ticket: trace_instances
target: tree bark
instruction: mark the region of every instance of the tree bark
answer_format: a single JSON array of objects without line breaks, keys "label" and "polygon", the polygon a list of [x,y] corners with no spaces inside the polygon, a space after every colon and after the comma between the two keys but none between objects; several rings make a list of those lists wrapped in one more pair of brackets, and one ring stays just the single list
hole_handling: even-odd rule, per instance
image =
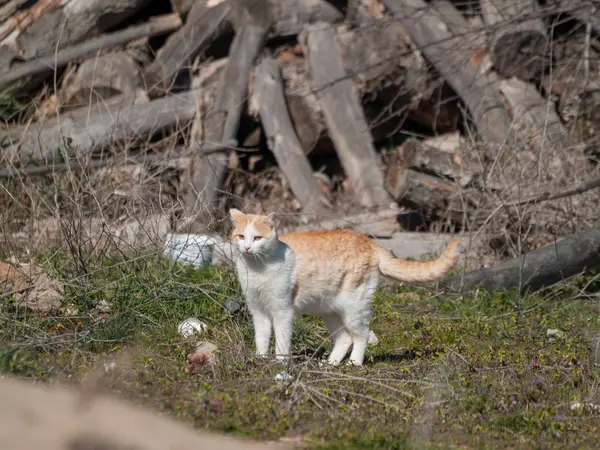
[{"label": "tree bark", "polygon": [[334,30],[325,24],[319,23],[308,27],[307,40],[307,60],[327,126],[342,164],[360,204],[366,207],[378,206],[389,204],[390,198],[383,186],[383,173],[379,167],[368,124],[351,82],[347,77]]},{"label": "tree bark", "polygon": [[477,66],[469,52],[465,50],[463,37],[455,37],[449,28],[423,0],[381,0],[387,9],[401,22],[412,39],[425,56],[465,103],[480,136],[487,145],[487,150],[490,157],[496,157],[497,148],[504,145],[510,135],[510,121],[498,92],[481,78]]},{"label": "tree bark", "polygon": [[533,0],[481,0],[481,8],[485,23],[490,30],[491,37],[489,43],[492,60],[497,71],[504,77],[517,77],[527,80],[535,78],[545,66],[546,54],[548,47],[548,38],[543,21],[533,16],[536,8]]},{"label": "tree bark", "polygon": [[284,90],[277,61],[266,58],[257,68],[255,72],[255,89],[260,111],[261,120],[269,143],[269,147],[274,154],[278,164],[288,181],[292,191],[302,206],[305,213],[319,213],[325,210],[320,198],[321,192],[313,175],[312,167],[302,149],[290,119],[285,101]]},{"label": "tree bark", "polygon": [[451,278],[443,283],[444,287],[450,290],[466,293],[481,287],[490,292],[517,289],[524,293],[533,292],[583,272],[600,266],[600,229],[592,229],[588,231],[576,234],[517,258],[506,261],[493,267],[477,270]]}]

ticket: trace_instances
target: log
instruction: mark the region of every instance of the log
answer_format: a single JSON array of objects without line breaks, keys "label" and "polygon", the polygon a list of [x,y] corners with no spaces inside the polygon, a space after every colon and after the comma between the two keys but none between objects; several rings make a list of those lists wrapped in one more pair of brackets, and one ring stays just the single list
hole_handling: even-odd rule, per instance
[{"label": "log", "polygon": [[307,60],[327,126],[343,167],[350,181],[360,204],[366,207],[379,206],[389,204],[390,198],[383,186],[383,173],[379,167],[369,128],[351,81],[347,77],[334,30],[326,23],[318,23],[307,27]]},{"label": "log", "polygon": [[402,196],[397,199],[400,203],[419,211],[425,214],[439,218],[444,218],[454,223],[462,223],[465,219],[465,215],[470,214],[476,210],[479,206],[478,195],[471,191],[459,189],[456,183],[408,168],[406,176],[406,188]]},{"label": "log", "polygon": [[[308,24],[318,20],[329,23],[343,22],[344,16],[341,11],[329,2],[325,0],[268,0],[268,9],[272,22],[268,37],[271,38],[295,36]],[[181,14],[185,14],[191,10],[193,6],[199,3],[210,3],[210,0],[171,0],[175,5],[173,9]],[[260,14],[264,14],[263,10]]]},{"label": "log", "polygon": [[473,291],[480,287],[490,292],[517,289],[524,294],[530,293],[551,285],[583,272],[600,266],[600,228],[591,230],[573,235],[514,259],[509,260],[492,267],[473,271],[449,279],[442,284],[448,290],[464,293]]},{"label": "log", "polygon": [[32,11],[27,20],[19,20],[17,25],[7,38],[0,43],[0,65],[2,72],[8,72],[15,59],[28,61],[38,57],[53,55],[59,50],[80,42],[85,39],[101,33],[116,26],[149,4],[152,0],[73,0],[69,2],[45,1],[35,3],[30,7]]},{"label": "log", "polygon": [[[577,147],[556,113],[555,105],[551,100],[543,98],[539,93],[536,86],[513,77],[509,79],[502,79],[493,71],[481,75],[488,85],[493,86],[502,94],[511,122],[517,149],[531,151],[536,155],[553,158],[555,165],[563,166],[558,159],[564,157],[566,148],[572,152]],[[479,45],[485,42],[483,30],[473,29],[455,7],[448,0],[434,0],[433,5],[438,12],[445,18],[445,22],[453,34],[467,36]]]},{"label": "log", "polygon": [[206,7],[205,2],[198,1],[192,9],[183,27],[171,35],[157,53],[155,60],[145,69],[143,76],[150,96],[156,96],[170,91],[177,76],[186,64],[190,64],[193,58],[206,48],[212,41],[226,30],[226,21],[231,9],[229,2],[222,2],[213,7]]},{"label": "log", "polygon": [[[181,29],[171,35],[157,54],[156,59],[146,70],[147,85],[151,87],[151,95],[158,95],[170,90],[179,72],[217,37],[224,35],[231,29],[230,24],[238,31],[248,20],[261,21],[254,23],[268,30],[267,38],[277,38],[295,36],[305,25],[317,19],[333,23],[343,19],[342,13],[324,0],[254,0],[250,2],[239,0],[227,0],[212,6],[213,2],[206,0],[200,0],[189,4],[191,8],[185,24]],[[187,13],[185,5],[180,5],[179,9]],[[253,6],[257,11],[252,11]]]},{"label": "log", "polygon": [[[435,82],[428,73],[424,60],[414,48],[400,25],[394,22],[354,28],[343,26],[336,27],[344,68],[352,79],[376,141],[385,139],[397,131],[399,119],[408,116],[427,127],[431,127],[438,117],[445,118],[455,116],[456,106],[449,102],[441,104],[432,101],[429,108],[422,108],[427,99],[422,100],[424,92],[432,91],[431,87]],[[335,151],[327,132],[327,128],[318,99],[313,90],[301,48],[297,46],[278,55],[285,86],[288,109],[298,137],[305,153],[315,155]],[[455,124],[450,129],[456,129],[456,121],[447,120]],[[250,104],[254,103],[250,97]]]},{"label": "log", "polygon": [[489,44],[492,59],[495,68],[503,77],[517,77],[527,80],[533,80],[546,66],[546,56],[549,41],[544,24],[540,18],[534,16],[538,4],[533,0],[481,0],[481,8],[484,21],[491,33]]},{"label": "log", "polygon": [[385,182],[386,189],[392,197],[401,203],[430,215],[441,216],[446,216],[453,222],[461,222],[470,208],[476,208],[478,204],[476,197],[469,189],[463,189],[482,173],[481,167],[474,161],[468,159],[455,158],[452,154],[437,150],[411,139],[405,142],[392,153],[387,168]]},{"label": "log", "polygon": [[460,97],[465,104],[477,129],[478,134],[486,144],[488,155],[492,158],[496,156],[497,148],[503,146],[510,137],[510,121],[498,92],[481,77],[477,66],[470,54],[464,50],[464,37],[452,35],[448,27],[423,0],[381,0],[387,9],[401,22],[412,39],[424,55]]},{"label": "log", "polygon": [[[466,247],[470,239],[468,235],[461,235],[445,233],[415,232],[396,232],[390,237],[377,240],[381,245],[392,253],[396,258],[420,260],[424,257],[431,257],[443,251],[450,239],[458,239],[461,243],[461,247]],[[462,252],[460,257],[464,258]],[[459,260],[458,265],[461,265]]]},{"label": "log", "polygon": [[310,163],[303,151],[290,119],[285,101],[284,90],[277,61],[267,58],[257,67],[255,74],[255,89],[260,111],[261,120],[269,143],[269,147],[274,154],[279,167],[286,178],[292,191],[302,206],[303,212],[319,214],[325,210],[321,198],[321,191],[314,176]]},{"label": "log", "polygon": [[182,22],[177,13],[155,17],[148,22],[140,25],[132,26],[123,30],[105,34],[61,50],[54,54],[33,59],[24,63],[15,64],[6,72],[0,76],[0,87],[30,76],[44,74],[50,74],[76,59],[81,58],[102,50],[118,46],[142,37],[157,36],[179,28]]},{"label": "log", "polygon": [[86,106],[98,102],[104,102],[107,98],[117,95],[132,99],[132,102],[145,102],[149,100],[144,90],[140,88],[141,74],[133,57],[126,51],[108,53],[93,59],[86,60],[74,71],[65,76],[62,82],[62,87],[59,91],[61,98],[60,107]]},{"label": "log", "polygon": [[478,180],[483,173],[483,168],[480,162],[471,157],[454,152],[443,151],[431,146],[424,142],[410,138],[399,147],[395,149],[392,153],[386,174],[386,184],[388,192],[392,191],[395,198],[399,196],[397,187],[403,167],[449,179],[454,181],[463,188]]},{"label": "log", "polygon": [[[267,29],[261,26],[248,24],[238,31],[231,45],[229,58],[220,80],[218,97],[209,116],[205,120],[203,127],[197,122],[195,132],[192,136],[193,142],[201,139],[209,145],[215,142],[230,141],[236,137],[243,107],[247,97],[250,72],[265,40]],[[187,194],[185,204],[188,213],[196,218],[194,226],[205,228],[211,224],[217,201],[219,197],[218,192],[222,185],[227,171],[228,161],[228,155],[224,154],[203,155],[202,150],[207,145],[202,145],[197,156],[197,162],[192,169],[190,177],[191,181],[191,188]],[[198,117],[197,121],[203,118]]]},{"label": "log", "polygon": [[573,161],[583,156],[580,152],[576,152],[577,148],[582,149],[570,137],[568,132],[557,115],[554,103],[551,99],[544,99],[539,93],[535,85],[523,81],[516,78],[502,79],[497,85],[504,96],[513,121],[513,126],[522,143],[526,145],[526,149],[533,152],[538,163],[545,166],[543,170],[549,177],[557,168],[562,173],[553,175],[565,176],[570,174]]},{"label": "log", "polygon": [[35,122],[25,126],[15,127],[0,131],[0,139],[3,160],[12,165],[16,162],[23,164],[33,161],[46,162],[68,157],[73,153],[86,153],[107,148],[116,142],[148,135],[171,126],[183,125],[192,121],[196,111],[194,99],[200,94],[195,89],[165,98],[158,99],[147,103],[132,104],[131,99],[120,97],[113,97],[104,104],[72,110],[61,115],[43,122]]}]

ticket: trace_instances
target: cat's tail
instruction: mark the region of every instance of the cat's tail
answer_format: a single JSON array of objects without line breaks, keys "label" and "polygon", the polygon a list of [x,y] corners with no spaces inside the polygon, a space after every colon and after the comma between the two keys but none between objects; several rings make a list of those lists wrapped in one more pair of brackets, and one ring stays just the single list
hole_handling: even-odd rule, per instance
[{"label": "cat's tail", "polygon": [[414,281],[432,281],[442,276],[448,272],[456,262],[459,249],[460,241],[456,239],[451,239],[446,249],[438,259],[426,262],[408,261],[395,257],[382,247],[378,249],[379,262],[378,266],[379,270],[383,275],[399,281],[411,282]]}]

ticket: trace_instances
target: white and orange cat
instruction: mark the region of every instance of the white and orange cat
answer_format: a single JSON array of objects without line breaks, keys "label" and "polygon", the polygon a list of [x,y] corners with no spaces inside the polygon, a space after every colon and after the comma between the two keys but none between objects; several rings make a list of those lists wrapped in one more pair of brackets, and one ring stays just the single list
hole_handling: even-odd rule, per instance
[{"label": "white and orange cat", "polygon": [[457,240],[451,240],[446,250],[438,259],[427,262],[413,262],[395,258],[377,242],[361,234],[347,230],[295,232],[278,237],[276,214],[260,215],[245,214],[237,209],[231,209],[230,214],[234,227],[231,240],[241,253],[236,262],[237,275],[253,320],[257,356],[267,356],[272,329],[275,333],[276,355],[279,360],[290,357],[293,322],[296,314],[309,313],[321,316],[332,335],[334,345],[327,362],[335,366],[343,360],[351,346],[350,363],[362,366],[367,343],[377,337],[370,331],[371,303],[377,287],[380,274],[399,281],[427,281],[436,279],[448,272],[455,263],[459,245]]}]

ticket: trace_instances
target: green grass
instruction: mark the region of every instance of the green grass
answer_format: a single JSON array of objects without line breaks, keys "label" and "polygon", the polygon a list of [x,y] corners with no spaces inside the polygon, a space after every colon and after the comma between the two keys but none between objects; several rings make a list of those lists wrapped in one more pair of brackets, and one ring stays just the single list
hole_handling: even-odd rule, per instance
[{"label": "green grass", "polygon": [[[314,355],[330,348],[327,332],[318,318],[301,316],[295,324],[294,352],[299,355],[296,364],[285,369],[295,378],[288,382],[277,382],[272,378],[285,367],[271,361],[260,361],[253,357],[252,327],[246,313],[224,316],[220,307],[227,298],[241,295],[232,270],[192,269],[147,256],[128,261],[88,262],[84,271],[67,256],[54,257],[43,264],[66,284],[65,308],[71,313],[44,317],[18,309],[9,298],[0,303],[0,372],[50,381],[77,383],[93,368],[118,355],[130,355],[100,381],[104,389],[199,427],[262,439],[297,438],[313,449],[484,448],[590,448],[598,445],[599,412],[569,409],[572,402],[600,403],[598,368],[593,364],[588,342],[600,332],[599,301],[580,295],[582,289],[596,286],[583,276],[546,293],[519,299],[513,293],[479,294],[477,298],[436,297],[425,289],[401,287],[378,292],[372,325],[381,343],[369,349],[365,368],[325,368]],[[210,325],[206,338],[220,347],[215,370],[193,375],[184,372],[185,356],[193,350],[195,341],[182,339],[177,332],[178,323],[188,317],[197,317]],[[90,312],[101,299],[113,304],[109,317],[99,318]],[[564,333],[552,339],[545,333],[553,327]],[[60,322],[64,333],[53,332]]]}]

